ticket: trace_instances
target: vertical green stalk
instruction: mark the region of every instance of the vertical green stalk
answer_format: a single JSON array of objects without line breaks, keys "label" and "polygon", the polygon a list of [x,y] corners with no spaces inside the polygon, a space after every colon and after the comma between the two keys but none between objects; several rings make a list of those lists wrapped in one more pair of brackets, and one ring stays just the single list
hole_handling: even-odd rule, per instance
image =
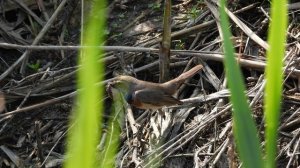
[{"label": "vertical green stalk", "polygon": [[277,132],[279,121],[282,88],[283,74],[282,68],[283,66],[283,58],[285,47],[286,34],[287,20],[287,0],[273,0],[271,3],[271,25],[269,31],[268,37],[268,41],[270,45],[270,48],[267,52],[267,59],[266,76],[267,80],[265,94],[265,103],[266,129],[266,168],[272,168],[276,167],[277,136]]},{"label": "vertical green stalk", "polygon": [[225,0],[221,0],[221,6],[220,10],[221,16],[221,26],[222,32],[224,39],[224,50],[225,54],[224,63],[226,72],[226,76],[228,80],[229,89],[231,93],[230,99],[232,103],[233,109],[233,127],[235,142],[236,140],[239,155],[244,167],[249,168],[263,168],[262,155],[259,140],[255,124],[252,118],[250,109],[245,94],[244,95],[245,87],[243,81],[242,74],[234,56],[234,49],[230,39],[231,37],[230,27],[227,14],[225,12]]},{"label": "vertical green stalk", "polygon": [[[103,105],[99,102],[103,96],[103,89],[96,85],[101,79],[101,74],[103,74],[103,63],[98,61],[101,50],[93,48],[84,48],[80,53],[78,64],[82,65],[77,75],[78,89],[77,103],[75,103],[75,112],[70,124],[75,126],[71,130],[68,136],[67,157],[64,167],[67,168],[90,168],[95,167],[100,164],[96,162],[96,158],[97,154],[96,147],[99,142],[99,137],[101,133],[100,125],[101,121],[100,114],[103,110]],[[98,46],[103,42],[104,26],[106,16],[105,9],[106,5],[104,0],[95,0],[92,4],[92,9],[88,18],[86,29],[82,31],[83,35],[82,44],[84,46]]]},{"label": "vertical green stalk", "polygon": [[105,144],[104,149],[100,154],[101,167],[106,168],[115,167],[116,161],[115,156],[118,150],[121,130],[121,128],[124,122],[125,107],[123,106],[127,103],[122,93],[120,92],[116,92],[113,96],[113,102],[112,109],[110,114],[111,118],[109,119],[108,126],[108,135],[105,140]]}]

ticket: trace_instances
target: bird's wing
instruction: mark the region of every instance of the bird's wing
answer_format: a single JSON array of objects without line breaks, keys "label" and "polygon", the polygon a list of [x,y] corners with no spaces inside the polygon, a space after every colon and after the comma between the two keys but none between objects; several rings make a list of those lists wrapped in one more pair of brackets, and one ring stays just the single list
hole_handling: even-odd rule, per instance
[{"label": "bird's wing", "polygon": [[168,106],[178,104],[182,104],[182,102],[181,101],[177,99],[172,96],[160,91],[158,91],[154,89],[141,89],[143,90],[139,90],[134,93],[133,98],[134,99],[140,102],[140,103],[144,103],[149,104],[156,106]]}]

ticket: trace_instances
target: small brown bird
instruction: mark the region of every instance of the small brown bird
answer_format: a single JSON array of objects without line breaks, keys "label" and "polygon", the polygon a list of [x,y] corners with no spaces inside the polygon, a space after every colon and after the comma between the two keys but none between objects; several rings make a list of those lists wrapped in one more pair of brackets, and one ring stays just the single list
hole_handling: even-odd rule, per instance
[{"label": "small brown bird", "polygon": [[140,109],[152,109],[154,110],[162,108],[164,106],[169,106],[178,104],[182,104],[182,102],[172,96],[177,90],[182,83],[187,79],[191,77],[195,74],[202,69],[203,65],[197,65],[188,71],[182,74],[176,78],[167,82],[163,83],[155,83],[139,80],[133,77],[129,76],[118,76],[116,80],[107,84],[107,91],[110,97],[113,98],[115,92],[121,92],[124,96],[126,101],[130,104]]}]

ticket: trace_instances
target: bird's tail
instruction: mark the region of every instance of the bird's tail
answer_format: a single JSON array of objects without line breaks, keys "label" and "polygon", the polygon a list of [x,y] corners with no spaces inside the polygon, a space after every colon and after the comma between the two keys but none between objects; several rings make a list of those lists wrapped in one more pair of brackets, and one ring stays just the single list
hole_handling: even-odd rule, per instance
[{"label": "bird's tail", "polygon": [[178,84],[179,83],[182,84],[185,80],[192,77],[193,76],[203,68],[204,67],[200,64],[194,67],[188,71],[181,74],[181,75],[171,81],[175,80]]},{"label": "bird's tail", "polygon": [[170,94],[174,94],[172,93],[175,92],[178,88],[186,79],[190,78],[198,72],[203,68],[203,66],[199,64],[188,71],[183,73],[179,76],[178,77],[163,84],[163,86]]}]

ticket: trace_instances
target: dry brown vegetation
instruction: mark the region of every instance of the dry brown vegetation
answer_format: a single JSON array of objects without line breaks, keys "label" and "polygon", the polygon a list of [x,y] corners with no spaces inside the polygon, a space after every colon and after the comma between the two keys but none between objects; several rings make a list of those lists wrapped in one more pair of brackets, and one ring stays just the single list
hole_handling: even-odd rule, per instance
[{"label": "dry brown vegetation", "polygon": [[[0,85],[6,101],[6,109],[0,115],[0,167],[61,167],[64,159],[65,136],[68,130],[68,120],[76,93],[75,74],[77,70],[76,59],[80,36],[81,6],[80,1],[64,0],[13,0],[0,2]],[[224,77],[222,45],[218,20],[218,9],[213,0],[174,0],[172,7],[172,19],[171,74],[173,78],[197,64],[203,64],[204,68],[201,72],[182,86],[176,94],[186,104],[170,108],[164,108],[165,118],[156,112],[128,109],[120,138],[120,145],[116,160],[117,167],[154,166],[161,159],[160,167],[237,167],[241,164],[235,149],[235,145],[232,135],[232,120],[230,104],[228,99],[229,95]],[[108,4],[107,29],[106,53],[98,59],[105,62],[106,70],[104,84],[118,74],[132,75],[140,79],[154,82],[158,82],[158,49],[162,31],[163,4],[162,0],[151,1],[143,0],[110,0]],[[241,65],[253,114],[260,136],[264,137],[264,125],[262,97],[265,80],[263,72],[266,64],[267,34],[269,19],[269,2],[242,1],[230,0],[228,14],[231,20],[232,39],[237,53],[237,62]],[[299,53],[300,49],[299,38],[299,16],[300,2],[289,1],[289,20],[285,59],[285,77],[278,145],[278,167],[299,167],[300,118]],[[106,109],[104,116],[107,120],[110,116],[111,102],[105,94],[104,104]],[[0,110],[4,106],[1,93],[0,98]],[[32,47],[32,45],[41,45],[45,47]],[[105,132],[104,136],[109,136],[110,132]],[[104,146],[100,142],[99,151]],[[107,128],[103,123],[103,129]]]}]

